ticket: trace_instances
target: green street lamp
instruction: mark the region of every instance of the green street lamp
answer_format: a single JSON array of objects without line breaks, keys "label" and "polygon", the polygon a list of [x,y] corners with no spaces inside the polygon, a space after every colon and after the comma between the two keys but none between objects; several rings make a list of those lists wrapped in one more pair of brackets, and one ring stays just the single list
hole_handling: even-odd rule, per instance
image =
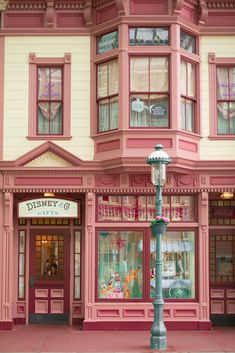
[{"label": "green street lamp", "polygon": [[162,235],[165,233],[167,225],[170,220],[162,216],[162,188],[165,184],[166,178],[166,165],[170,163],[170,159],[167,153],[163,151],[163,147],[160,143],[155,146],[155,151],[151,153],[146,162],[151,166],[151,179],[152,183],[156,186],[156,216],[155,220],[151,222],[151,227],[152,233],[156,238],[156,256],[155,279],[155,294],[153,303],[154,309],[154,319],[153,324],[151,330],[150,347],[153,349],[166,349],[167,345],[167,331],[164,322],[164,304],[162,288],[162,243],[161,245]]}]

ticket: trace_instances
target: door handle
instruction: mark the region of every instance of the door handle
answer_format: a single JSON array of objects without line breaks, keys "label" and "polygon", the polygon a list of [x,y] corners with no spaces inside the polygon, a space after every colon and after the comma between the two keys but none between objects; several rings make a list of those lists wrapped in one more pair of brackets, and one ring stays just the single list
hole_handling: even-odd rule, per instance
[{"label": "door handle", "polygon": [[30,288],[34,288],[34,276],[30,276],[30,278],[29,282]]}]

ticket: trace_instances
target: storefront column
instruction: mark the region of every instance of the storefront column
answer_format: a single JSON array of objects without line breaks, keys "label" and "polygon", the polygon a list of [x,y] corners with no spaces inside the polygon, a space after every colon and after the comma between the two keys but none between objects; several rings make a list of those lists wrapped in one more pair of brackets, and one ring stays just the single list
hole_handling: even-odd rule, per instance
[{"label": "storefront column", "polygon": [[200,309],[200,325],[199,329],[207,329],[211,328],[210,314],[209,305],[209,245],[208,212],[208,192],[202,192],[199,197],[199,236],[198,257],[199,261],[198,270],[199,297]]},{"label": "storefront column", "polygon": [[85,311],[84,330],[86,325],[86,321],[91,321],[93,314],[92,310],[93,308],[93,304],[95,300],[94,296],[95,290],[95,273],[96,275],[95,266],[95,234],[94,230],[95,210],[95,195],[92,193],[88,193],[86,199],[86,221],[85,244]]},{"label": "storefront column", "polygon": [[1,286],[1,290],[0,323],[0,329],[9,330],[13,328],[13,312],[12,308],[13,302],[13,262],[14,258],[13,253],[13,193],[5,193],[1,195],[0,205],[1,204],[3,212],[2,215],[2,219],[0,241],[0,245],[1,271],[0,276]]}]

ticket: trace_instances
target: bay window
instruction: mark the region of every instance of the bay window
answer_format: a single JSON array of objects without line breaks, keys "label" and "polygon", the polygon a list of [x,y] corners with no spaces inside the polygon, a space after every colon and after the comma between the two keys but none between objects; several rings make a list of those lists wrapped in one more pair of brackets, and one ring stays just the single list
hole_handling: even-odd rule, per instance
[{"label": "bay window", "polygon": [[222,134],[231,135],[235,135],[235,66],[231,67],[217,67],[217,127],[218,135],[224,135]]},{"label": "bay window", "polygon": [[118,127],[118,62],[116,59],[108,62],[104,63],[98,65],[98,127],[98,132],[104,132],[117,129]]},{"label": "bay window", "polygon": [[146,127],[169,128],[169,106],[169,95],[168,72],[168,57],[132,57],[130,63],[130,127]]},{"label": "bay window", "polygon": [[182,60],[181,63],[181,129],[190,132],[196,132],[195,116],[196,96],[196,65],[192,63]]}]

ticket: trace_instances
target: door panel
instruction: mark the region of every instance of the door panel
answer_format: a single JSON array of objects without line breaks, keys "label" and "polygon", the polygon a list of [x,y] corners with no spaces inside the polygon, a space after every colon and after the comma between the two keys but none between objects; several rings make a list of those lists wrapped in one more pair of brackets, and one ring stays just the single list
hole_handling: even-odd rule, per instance
[{"label": "door panel", "polygon": [[223,232],[210,235],[210,304],[211,320],[214,325],[224,325],[235,324],[235,253],[235,236],[232,232]]},{"label": "door panel", "polygon": [[30,238],[30,264],[29,287],[29,295],[30,299],[29,308],[29,323],[69,323],[69,249],[70,235],[68,230],[58,230],[56,231],[40,229],[31,231]]}]

